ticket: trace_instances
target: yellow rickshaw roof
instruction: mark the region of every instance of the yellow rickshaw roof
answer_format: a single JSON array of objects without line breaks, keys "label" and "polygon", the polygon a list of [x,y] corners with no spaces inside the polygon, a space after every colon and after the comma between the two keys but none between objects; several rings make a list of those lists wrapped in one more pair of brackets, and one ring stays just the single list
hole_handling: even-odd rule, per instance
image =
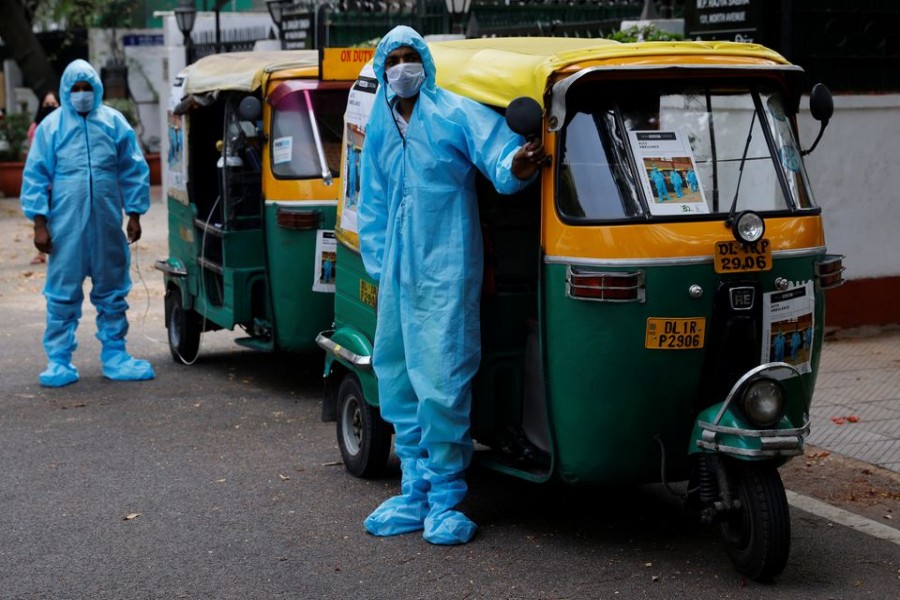
[{"label": "yellow rickshaw roof", "polygon": [[318,67],[318,52],[314,50],[302,50],[298,51],[261,51],[218,54],[205,57],[187,67],[181,74],[186,76],[184,87],[184,95],[201,94],[218,90],[228,90],[252,92],[260,87],[266,75],[275,71],[303,67]]},{"label": "yellow rickshaw roof", "polygon": [[542,103],[547,84],[553,73],[576,65],[613,67],[621,69],[635,68],[689,66],[760,66],[779,67],[790,63],[778,53],[758,44],[727,42],[697,42],[693,41],[624,43],[603,39],[519,37],[515,38],[487,38],[429,43],[437,68],[437,81],[440,86],[487,104],[504,107],[517,96],[529,96]]}]

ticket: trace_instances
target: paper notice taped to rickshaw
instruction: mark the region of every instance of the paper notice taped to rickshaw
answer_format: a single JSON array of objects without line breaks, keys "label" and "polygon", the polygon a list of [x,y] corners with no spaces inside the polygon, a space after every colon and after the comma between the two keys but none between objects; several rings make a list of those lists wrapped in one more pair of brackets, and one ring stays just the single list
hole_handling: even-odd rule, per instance
[{"label": "paper notice taped to rickshaw", "polygon": [[358,233],[357,210],[360,185],[360,157],[365,135],[366,126],[375,99],[378,83],[371,65],[367,65],[361,72],[348,97],[348,102],[345,114],[344,156],[343,183],[344,187],[340,206],[340,229],[344,232]]},{"label": "paper notice taped to rickshaw", "polygon": [[628,132],[635,155],[635,159],[641,174],[641,180],[649,205],[652,215],[704,214],[708,212],[708,207],[697,171],[692,149],[686,135],[677,131],[637,130]]},{"label": "paper notice taped to rickshaw", "polygon": [[336,261],[336,240],[334,231],[328,230],[319,230],[317,236],[315,253],[314,258],[315,262],[313,271],[314,275],[312,290],[316,292],[334,293],[335,289]]},{"label": "paper notice taped to rickshaw", "polygon": [[809,373],[811,369],[811,358],[813,352],[815,299],[812,281],[796,284],[786,290],[764,293],[762,307],[763,327],[762,362],[783,362],[793,365],[800,373]]}]

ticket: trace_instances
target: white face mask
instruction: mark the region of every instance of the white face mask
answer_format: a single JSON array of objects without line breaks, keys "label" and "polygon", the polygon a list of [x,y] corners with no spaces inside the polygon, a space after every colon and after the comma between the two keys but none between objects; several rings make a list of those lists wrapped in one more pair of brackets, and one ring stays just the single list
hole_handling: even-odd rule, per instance
[{"label": "white face mask", "polygon": [[410,98],[416,95],[419,91],[425,80],[425,73],[424,66],[420,63],[400,63],[389,68],[386,72],[388,84],[395,93],[402,98]]},{"label": "white face mask", "polygon": [[93,108],[94,100],[94,91],[77,91],[71,93],[71,100],[76,111],[80,113],[88,113]]}]

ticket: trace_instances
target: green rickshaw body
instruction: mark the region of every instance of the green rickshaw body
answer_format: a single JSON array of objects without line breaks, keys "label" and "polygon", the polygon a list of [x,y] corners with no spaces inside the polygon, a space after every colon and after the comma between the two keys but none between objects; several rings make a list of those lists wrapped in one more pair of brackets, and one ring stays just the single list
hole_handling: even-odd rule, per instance
[{"label": "green rickshaw body", "polygon": [[[687,479],[691,454],[702,451],[695,443],[701,436],[695,421],[709,419],[722,407],[720,402],[705,409],[702,395],[706,356],[702,350],[670,352],[645,348],[646,319],[655,315],[703,317],[710,323],[715,308],[712,294],[696,300],[672,290],[686,291],[693,284],[712,291],[719,283],[709,264],[677,266],[645,266],[647,302],[603,305],[577,301],[566,296],[566,266],[546,265],[544,281],[546,328],[544,336],[547,380],[547,402],[555,443],[555,466],[558,477],[569,484],[644,483],[659,481],[663,446],[666,451],[667,478],[674,481]],[[799,428],[806,424],[821,352],[824,297],[821,290],[815,292],[815,329],[810,372],[801,375],[795,401],[777,429]],[[796,282],[813,278],[813,257],[776,259],[772,270]],[[728,411],[731,426],[750,427],[736,410]],[[771,288],[774,277],[771,272],[761,278],[762,286]],[[758,440],[733,440],[758,448]]]},{"label": "green rickshaw body", "polygon": [[340,179],[341,119],[350,81],[322,80],[323,71],[317,51],[245,52],[206,57],[186,68],[175,81],[169,113],[168,201],[170,258],[156,264],[164,273],[167,295],[166,319],[174,359],[192,363],[202,331],[240,327],[249,335],[236,341],[245,346],[266,351],[306,351],[316,348],[315,336],[332,323],[334,278],[336,262],[333,232]]},{"label": "green rickshaw body", "polygon": [[[621,44],[605,40],[500,38],[431,43],[439,85],[504,112],[519,134],[539,136],[552,160],[534,183],[514,196],[500,196],[483,179],[476,182],[486,261],[481,306],[481,366],[473,382],[471,433],[476,445],[475,460],[502,473],[538,483],[553,481],[574,485],[666,484],[688,480],[684,498],[704,523],[716,524],[736,568],[751,579],[769,580],[785,568],[790,544],[790,514],[778,467],[803,451],[824,334],[824,290],[842,284],[842,256],[827,254],[820,211],[814,203],[797,134],[801,70],[766,48],[752,44],[690,42]],[[390,428],[378,415],[377,381],[371,367],[378,291],[362,266],[356,222],[359,155],[377,82],[367,65],[351,92],[344,125],[344,187],[335,225],[341,269],[336,283],[334,326],[316,338],[326,352],[324,420],[336,420],[339,445],[346,469],[359,477],[379,476],[390,451]],[[811,100],[823,123],[829,119],[830,92],[813,89]]]},{"label": "green rickshaw body", "polygon": [[[498,470],[533,481],[559,480],[568,484],[631,484],[688,479],[699,454],[724,454],[742,461],[779,462],[802,452],[824,332],[824,289],[841,283],[841,257],[826,254],[821,218],[802,164],[796,129],[800,70],[761,45],[728,43],[618,44],[604,40],[542,39],[463,40],[431,44],[440,85],[503,111],[515,97],[528,96],[544,104],[540,136],[553,160],[536,183],[513,197],[502,197],[479,181],[479,199],[485,243],[485,270],[482,306],[482,365],[473,383],[472,435],[478,445],[475,458]],[[327,354],[325,374],[330,391],[323,414],[334,416],[337,386],[348,375],[357,379],[369,406],[378,406],[376,379],[370,367],[378,295],[360,260],[355,220],[357,182],[349,180],[364,139],[367,110],[378,84],[367,66],[353,90],[345,119],[344,190],[335,225],[341,269],[336,285],[334,326],[318,337]],[[781,402],[756,399],[762,392],[780,395]],[[756,238],[737,237],[746,227]]]}]

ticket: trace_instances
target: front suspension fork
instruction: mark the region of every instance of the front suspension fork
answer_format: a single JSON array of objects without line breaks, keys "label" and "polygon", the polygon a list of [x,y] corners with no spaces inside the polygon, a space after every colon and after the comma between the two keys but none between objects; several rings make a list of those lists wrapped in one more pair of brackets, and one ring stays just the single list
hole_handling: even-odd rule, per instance
[{"label": "front suspension fork", "polygon": [[697,455],[697,492],[702,506],[700,514],[702,521],[706,523],[715,522],[721,514],[741,508],[741,501],[734,496],[729,479],[726,465],[721,455],[716,453],[701,453]]}]

